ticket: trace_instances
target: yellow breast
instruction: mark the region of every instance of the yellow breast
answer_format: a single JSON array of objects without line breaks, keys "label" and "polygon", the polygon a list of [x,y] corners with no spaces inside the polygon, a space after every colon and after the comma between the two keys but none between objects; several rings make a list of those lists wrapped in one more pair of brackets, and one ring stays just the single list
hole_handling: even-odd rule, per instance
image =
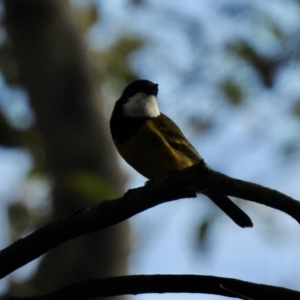
[{"label": "yellow breast", "polygon": [[195,162],[179,151],[171,147],[163,135],[158,130],[153,122],[149,118],[132,138],[127,142],[123,144],[119,144],[114,140],[116,147],[121,155],[134,169],[147,178],[152,180],[165,177],[175,171],[183,169],[194,164]]}]

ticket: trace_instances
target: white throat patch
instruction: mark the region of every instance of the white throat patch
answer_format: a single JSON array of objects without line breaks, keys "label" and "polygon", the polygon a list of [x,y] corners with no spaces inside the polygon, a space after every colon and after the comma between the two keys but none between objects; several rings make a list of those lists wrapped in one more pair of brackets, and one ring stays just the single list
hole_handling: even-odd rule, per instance
[{"label": "white throat patch", "polygon": [[123,105],[124,110],[124,114],[129,117],[158,117],[160,114],[156,97],[153,95],[147,95],[143,93],[138,93],[128,99],[127,103]]}]

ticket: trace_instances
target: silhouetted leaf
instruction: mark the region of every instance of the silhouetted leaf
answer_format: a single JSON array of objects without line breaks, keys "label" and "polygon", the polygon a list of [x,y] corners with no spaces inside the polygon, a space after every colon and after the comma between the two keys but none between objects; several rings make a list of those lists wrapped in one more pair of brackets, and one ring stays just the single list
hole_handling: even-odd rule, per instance
[{"label": "silhouetted leaf", "polygon": [[227,46],[228,50],[241,58],[249,63],[254,69],[257,73],[261,79],[264,85],[269,88],[273,86],[276,73],[279,66],[282,61],[282,59],[278,57],[266,57],[262,55],[247,42],[245,41],[241,41],[236,43],[232,43]]},{"label": "silhouetted leaf", "polygon": [[91,204],[97,203],[104,199],[110,199],[116,197],[116,193],[113,188],[107,184],[107,181],[103,180],[99,175],[86,172],[82,171],[74,172],[65,178],[65,183],[67,187],[72,189],[74,192],[78,193],[84,197],[91,202]]},{"label": "silhouetted leaf", "polygon": [[243,92],[241,88],[235,80],[231,78],[226,78],[221,84],[221,88],[227,100],[232,104],[237,105],[242,103],[243,99]]},{"label": "silhouetted leaf", "polygon": [[293,109],[292,107],[292,111],[299,119],[300,117],[300,99],[298,100],[294,103]]}]

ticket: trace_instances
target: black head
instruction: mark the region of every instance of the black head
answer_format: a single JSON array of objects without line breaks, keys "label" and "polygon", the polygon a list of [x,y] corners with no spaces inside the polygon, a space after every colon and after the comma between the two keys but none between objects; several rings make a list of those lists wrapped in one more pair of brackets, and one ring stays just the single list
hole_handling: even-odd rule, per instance
[{"label": "black head", "polygon": [[158,92],[158,84],[154,84],[153,82],[146,80],[138,80],[129,84],[124,90],[121,96],[115,105],[110,122],[111,133],[114,140],[121,144],[129,140],[149,118],[159,117],[160,113],[158,106],[156,97]]},{"label": "black head", "polygon": [[129,98],[133,96],[138,93],[143,93],[147,95],[152,95],[157,96],[158,90],[158,84],[156,84],[150,81],[146,80],[136,80],[128,85],[124,90],[122,96],[122,97]]}]

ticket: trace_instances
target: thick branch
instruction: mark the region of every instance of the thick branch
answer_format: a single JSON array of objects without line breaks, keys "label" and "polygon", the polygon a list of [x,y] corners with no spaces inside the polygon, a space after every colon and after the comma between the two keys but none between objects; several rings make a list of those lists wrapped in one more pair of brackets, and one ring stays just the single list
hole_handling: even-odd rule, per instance
[{"label": "thick branch", "polygon": [[198,293],[220,295],[234,298],[262,300],[269,299],[284,299],[295,300],[300,298],[300,292],[283,288],[267,285],[253,283],[234,279],[210,276],[192,275],[136,275],[99,279],[91,279],[75,283],[64,287],[54,292],[45,295],[29,297],[12,297],[8,300],[42,300],[75,299],[79,300],[94,297],[105,297],[130,294],[133,295],[149,293]]},{"label": "thick branch", "polygon": [[44,227],[34,232],[25,238],[19,240],[10,246],[0,252],[0,279],[18,268],[37,258],[51,249],[69,240],[119,223],[129,218],[138,213],[162,203],[183,198],[196,196],[192,190],[208,189],[218,191],[225,194],[239,197],[272,207],[282,211],[288,214],[294,218],[300,223],[300,203],[293,199],[277,191],[273,190],[251,183],[231,178],[220,173],[207,169],[203,162],[176,173],[166,179],[151,183],[143,187],[131,190],[121,198],[104,201],[94,208],[83,209],[69,214],[63,218]]}]

